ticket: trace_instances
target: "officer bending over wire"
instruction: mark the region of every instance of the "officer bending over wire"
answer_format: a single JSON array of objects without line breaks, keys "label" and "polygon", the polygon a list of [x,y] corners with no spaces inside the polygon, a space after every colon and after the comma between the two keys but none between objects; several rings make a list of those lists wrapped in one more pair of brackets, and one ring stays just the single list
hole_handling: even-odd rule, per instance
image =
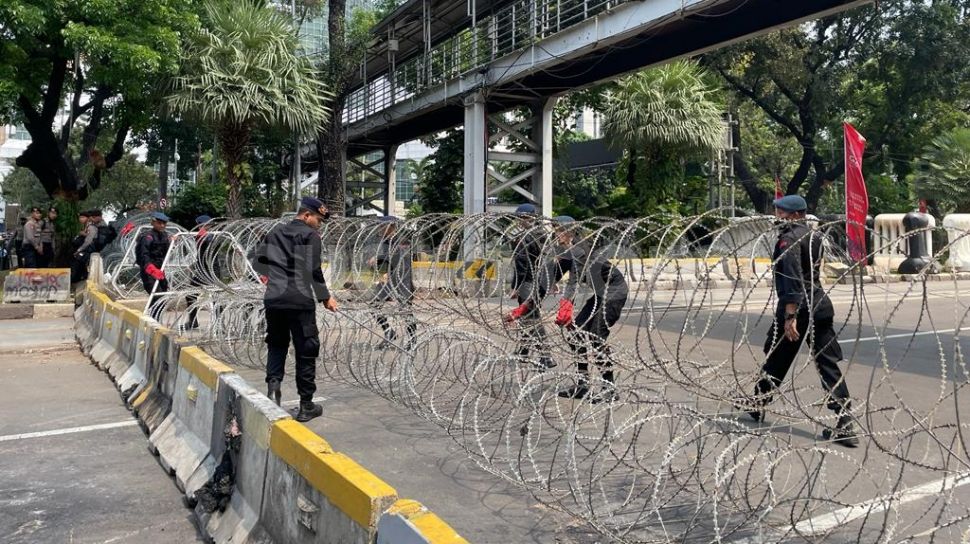
[{"label": "officer bending over wire", "polygon": [[[608,402],[616,399],[613,359],[610,347],[606,343],[611,328],[619,319],[629,293],[629,287],[621,271],[609,261],[603,251],[596,251],[588,241],[576,241],[578,224],[571,216],[560,216],[553,219],[557,226],[557,238],[561,251],[557,259],[557,281],[568,271],[569,279],[561,298],[555,324],[568,328],[567,335],[569,346],[582,358],[577,367],[581,377],[577,384],[557,393],[562,398],[586,398],[590,391],[588,356],[592,356],[593,362],[602,372],[601,377],[606,383],[603,390],[590,399],[592,403]],[[573,319],[574,301],[579,283],[588,284],[594,292],[585,302],[577,316]]]},{"label": "officer bending over wire", "polygon": [[778,300],[774,321],[768,333],[764,348],[767,358],[762,368],[762,376],[755,388],[754,406],[746,410],[753,419],[760,422],[764,419],[764,407],[771,402],[773,393],[783,381],[806,338],[827,396],[827,407],[838,415],[835,429],[828,428],[823,431],[823,440],[830,440],[847,447],[857,447],[859,442],[853,429],[849,392],[838,364],[844,357],[833,327],[834,307],[820,283],[820,267],[823,251],[822,236],[805,224],[806,201],[799,195],[789,195],[775,200],[776,217],[782,221],[773,256],[774,282]]},{"label": "officer bending over wire", "polygon": [[168,282],[163,269],[164,261],[171,243],[171,239],[166,229],[166,225],[169,220],[168,216],[161,212],[155,212],[151,214],[151,229],[140,236],[136,248],[136,263],[139,267],[140,275],[145,290],[149,295],[148,307],[150,316],[159,322],[162,314],[161,296],[168,291]]},{"label": "officer bending over wire", "polygon": [[541,302],[545,297],[549,287],[549,278],[542,262],[543,236],[541,236],[536,207],[531,204],[522,204],[515,210],[522,233],[518,238],[513,240],[514,246],[512,257],[513,274],[511,280],[511,298],[517,301],[519,305],[504,317],[507,322],[511,323],[521,319],[522,329],[516,356],[527,359],[533,350],[538,351],[539,357],[537,367],[541,370],[557,366],[549,356],[547,334],[541,319]]},{"label": "officer bending over wire", "polygon": [[322,270],[322,247],[319,229],[321,221],[329,217],[329,213],[321,201],[315,198],[306,197],[301,199],[297,216],[290,222],[276,226],[267,235],[257,251],[256,271],[266,277],[266,291],[264,296],[267,354],[266,379],[269,397],[279,404],[281,399],[281,382],[284,376],[285,362],[291,339],[294,347],[296,364],[295,377],[301,406],[295,420],[305,422],[322,415],[323,407],[312,401],[316,388],[316,361],[320,349],[319,332],[316,321],[316,303],[321,301],[330,312],[337,312],[337,305],[328,288]]},{"label": "officer bending over wire", "polygon": [[[417,324],[413,313],[412,304],[414,293],[411,243],[402,236],[395,236],[399,227],[399,219],[393,216],[384,216],[378,220],[384,225],[377,255],[367,260],[367,265],[384,274],[373,300],[378,303],[397,302],[405,316],[407,340],[404,349],[408,351],[414,346],[416,336]],[[377,348],[384,349],[391,346],[397,336],[396,332],[390,325],[386,314],[379,310],[376,314],[376,319],[384,334],[384,340]]]}]

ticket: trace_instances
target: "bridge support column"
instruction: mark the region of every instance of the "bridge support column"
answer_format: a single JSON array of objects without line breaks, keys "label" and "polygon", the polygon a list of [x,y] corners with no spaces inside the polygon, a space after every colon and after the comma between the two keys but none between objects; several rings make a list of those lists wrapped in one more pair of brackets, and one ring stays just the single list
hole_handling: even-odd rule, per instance
[{"label": "bridge support column", "polygon": [[553,172],[554,162],[553,155],[554,133],[554,110],[559,97],[552,97],[542,102],[533,112],[535,125],[533,131],[536,136],[541,162],[533,176],[532,183],[532,193],[538,200],[537,205],[540,209],[543,216],[551,217],[553,202]]},{"label": "bridge support column", "polygon": [[464,215],[485,213],[486,195],[487,141],[488,137],[485,101],[482,91],[478,91],[464,99]]},{"label": "bridge support column", "polygon": [[396,202],[396,194],[395,157],[397,149],[397,145],[391,145],[369,153],[350,158],[347,162],[347,174],[345,178],[345,189],[348,200],[347,211],[348,216],[362,215],[364,211],[368,209],[376,211],[382,215],[393,215]]}]

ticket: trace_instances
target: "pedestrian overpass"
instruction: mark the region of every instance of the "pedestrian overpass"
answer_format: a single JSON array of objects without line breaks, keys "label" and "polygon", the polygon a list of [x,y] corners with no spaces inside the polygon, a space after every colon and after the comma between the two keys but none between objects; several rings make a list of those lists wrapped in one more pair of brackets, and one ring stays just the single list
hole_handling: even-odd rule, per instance
[{"label": "pedestrian overpass", "polygon": [[[394,155],[398,144],[459,125],[465,126],[464,209],[467,214],[485,212],[488,197],[512,189],[550,215],[552,204],[552,174],[553,110],[557,96],[650,66],[701,53],[766,32],[866,4],[869,0],[409,0],[378,24],[342,113],[346,131],[348,164],[356,166],[362,174],[345,183],[353,199],[348,210],[364,204],[387,214],[395,202]],[[506,138],[520,142],[517,152],[490,150],[488,144]],[[527,108],[531,114],[513,124],[500,114],[514,108]],[[525,164],[514,177],[503,176],[495,165],[503,162]]]}]

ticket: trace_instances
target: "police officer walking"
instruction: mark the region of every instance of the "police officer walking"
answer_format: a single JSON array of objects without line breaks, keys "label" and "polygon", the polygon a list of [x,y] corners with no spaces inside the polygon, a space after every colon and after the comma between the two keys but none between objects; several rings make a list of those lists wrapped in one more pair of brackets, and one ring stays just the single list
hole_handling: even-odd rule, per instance
[{"label": "police officer walking", "polygon": [[291,339],[294,347],[296,364],[295,377],[301,406],[295,420],[305,422],[322,415],[323,408],[312,400],[316,390],[315,367],[320,348],[315,308],[317,302],[322,302],[329,311],[336,312],[337,305],[328,288],[321,268],[322,248],[319,226],[329,215],[322,202],[316,198],[306,197],[301,199],[298,214],[292,221],[277,226],[269,232],[257,251],[256,271],[265,277],[266,289],[264,300],[267,332],[266,343],[268,347],[266,377],[268,396],[279,404],[281,397],[280,385],[284,375],[284,366]]},{"label": "police officer walking", "polygon": [[164,261],[169,249],[171,240],[166,228],[169,217],[162,212],[155,212],[151,214],[151,229],[139,237],[136,248],[136,262],[139,267],[141,279],[145,290],[150,296],[149,301],[149,315],[157,321],[162,317],[162,306],[159,302],[161,295],[168,291],[168,283],[163,268]]},{"label": "police officer walking", "polygon": [[523,332],[519,339],[519,347],[516,352],[517,357],[527,358],[534,349],[540,353],[537,366],[541,370],[557,366],[548,355],[547,333],[541,321],[541,303],[547,293],[550,283],[547,270],[542,261],[543,239],[541,225],[537,220],[537,208],[531,204],[523,204],[518,206],[515,212],[518,217],[518,225],[522,232],[513,242],[511,289],[511,298],[517,301],[518,306],[505,316],[505,321],[511,323],[521,319]]},{"label": "police officer walking", "polygon": [[[557,225],[557,240],[562,251],[557,259],[557,281],[568,272],[569,278],[560,301],[555,324],[568,328],[567,337],[570,347],[583,359],[577,364],[580,377],[577,384],[558,393],[563,398],[586,398],[590,391],[589,368],[589,356],[600,372],[606,387],[590,399],[592,403],[616,400],[615,375],[610,347],[606,343],[611,328],[619,319],[628,297],[629,287],[621,271],[611,263],[604,251],[595,249],[590,242],[583,240],[577,241],[577,226],[575,220],[567,215],[554,218]],[[594,292],[584,303],[574,321],[574,302],[580,282],[590,286]]]},{"label": "police officer walking", "polygon": [[[413,347],[416,337],[417,324],[413,314],[412,305],[414,294],[412,255],[410,241],[395,235],[398,229],[398,219],[393,216],[383,216],[379,220],[383,227],[377,255],[367,261],[367,265],[384,274],[373,300],[378,303],[397,302],[404,315],[407,338],[404,349],[409,350]],[[388,348],[398,335],[391,327],[387,316],[380,310],[376,318],[384,334],[384,341],[378,348]]]},{"label": "police officer walking", "polygon": [[854,431],[850,408],[849,392],[838,364],[844,357],[833,327],[834,307],[820,283],[820,267],[823,251],[822,237],[805,223],[806,201],[799,195],[789,195],[775,200],[776,217],[781,220],[780,231],[773,253],[774,285],[778,299],[774,321],[768,333],[764,348],[767,358],[762,368],[762,376],[756,385],[753,409],[748,409],[748,414],[758,422],[764,419],[764,407],[771,402],[773,392],[778,388],[788,372],[801,347],[803,339],[807,339],[827,397],[827,407],[837,415],[836,427],[824,429],[822,437],[847,447],[857,447],[859,442]]}]

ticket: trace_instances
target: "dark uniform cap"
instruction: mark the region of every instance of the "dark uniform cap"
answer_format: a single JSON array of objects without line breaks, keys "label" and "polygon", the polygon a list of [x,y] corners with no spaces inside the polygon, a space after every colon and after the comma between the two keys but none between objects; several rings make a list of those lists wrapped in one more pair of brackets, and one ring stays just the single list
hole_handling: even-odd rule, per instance
[{"label": "dark uniform cap", "polygon": [[516,214],[525,214],[534,215],[537,213],[537,209],[534,205],[529,203],[525,203],[518,206],[515,211]]},{"label": "dark uniform cap", "polygon": [[305,208],[310,210],[322,217],[326,217],[328,215],[323,202],[319,199],[312,197],[303,197],[300,201],[301,208]]},{"label": "dark uniform cap", "polygon": [[807,204],[804,198],[799,195],[788,195],[774,200],[774,207],[791,212],[799,212],[807,210]]},{"label": "dark uniform cap", "polygon": [[386,216],[382,216],[378,218],[379,223],[380,222],[395,222],[399,220],[396,216],[393,216],[390,215]]},{"label": "dark uniform cap", "polygon": [[169,221],[169,217],[165,214],[161,212],[153,212],[151,215],[152,219],[164,222],[168,222]]},{"label": "dark uniform cap", "polygon": [[203,214],[195,218],[196,225],[200,225],[209,222],[212,218],[208,215]]},{"label": "dark uniform cap", "polygon": [[571,224],[576,222],[574,218],[566,215],[554,217],[554,221],[558,224],[562,225],[566,225]]}]

